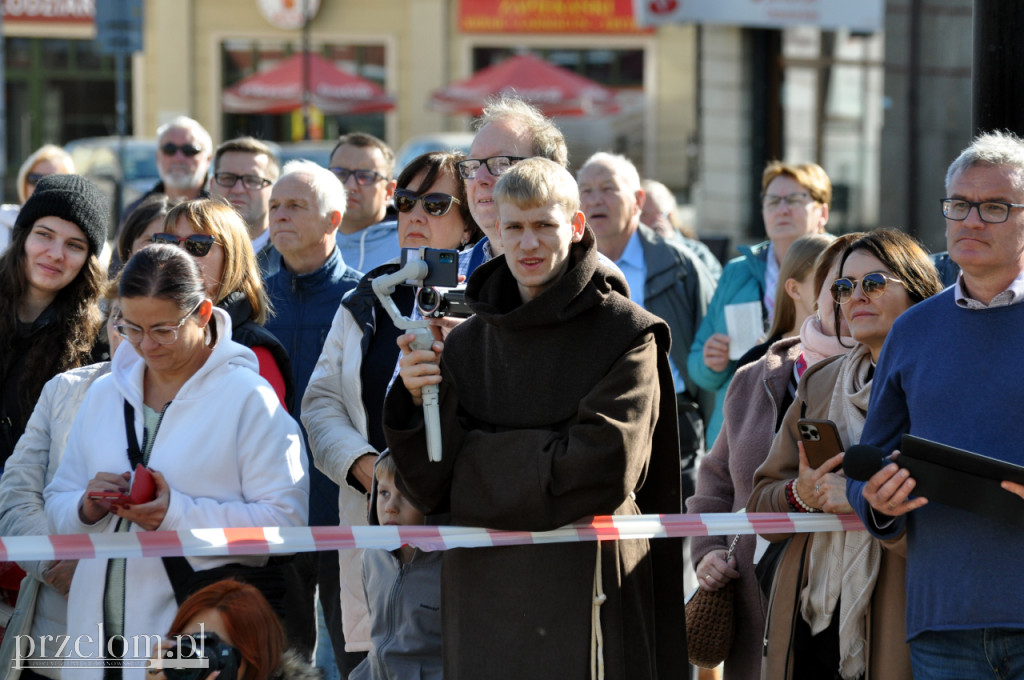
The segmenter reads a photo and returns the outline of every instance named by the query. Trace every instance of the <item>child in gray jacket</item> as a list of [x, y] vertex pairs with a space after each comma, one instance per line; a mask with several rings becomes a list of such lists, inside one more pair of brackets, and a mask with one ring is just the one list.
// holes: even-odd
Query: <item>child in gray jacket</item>
[[[372, 648], [367, 657], [351, 673], [350, 680], [402, 680], [413, 677], [429, 680], [439, 680], [443, 677], [441, 645], [441, 552], [425, 552], [404, 544], [395, 551], [365, 549], [362, 558], [362, 578], [370, 619]], [[420, 525], [424, 523], [424, 514], [411, 503], [392, 458], [386, 450], [375, 465], [368, 520], [370, 525]]]

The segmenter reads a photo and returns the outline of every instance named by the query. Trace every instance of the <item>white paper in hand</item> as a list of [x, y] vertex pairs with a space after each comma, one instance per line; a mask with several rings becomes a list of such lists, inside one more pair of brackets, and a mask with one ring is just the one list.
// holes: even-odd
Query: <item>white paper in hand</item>
[[730, 339], [729, 354], [729, 360], [737, 360], [758, 343], [764, 334], [764, 325], [760, 301], [726, 305], [724, 308], [727, 333]]

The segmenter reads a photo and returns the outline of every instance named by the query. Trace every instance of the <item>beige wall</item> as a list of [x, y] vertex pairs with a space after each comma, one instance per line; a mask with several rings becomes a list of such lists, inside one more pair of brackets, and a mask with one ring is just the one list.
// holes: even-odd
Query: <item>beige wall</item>
[[[387, 137], [396, 147], [412, 135], [469, 128], [465, 117], [446, 117], [427, 110], [430, 91], [470, 74], [470, 53], [475, 44], [499, 45], [591, 47], [598, 46], [641, 48], [646, 51], [645, 104], [638, 127], [642, 132], [636, 143], [644, 160], [640, 171], [679, 189], [688, 183], [686, 147], [695, 130], [695, 30], [691, 27], [668, 27], [646, 36], [459, 34], [456, 0], [323, 0], [311, 31], [312, 43], [381, 42], [387, 50], [387, 88], [401, 104], [387, 118]], [[134, 62], [136, 118], [134, 124], [139, 136], [151, 136], [158, 125], [176, 115], [191, 115], [207, 127], [216, 140], [220, 140], [220, 42], [231, 38], [300, 39], [299, 30], [283, 31], [270, 25], [259, 12], [255, 0], [146, 0], [145, 53]], [[585, 136], [587, 121], [566, 121], [567, 128], [583, 126]]]

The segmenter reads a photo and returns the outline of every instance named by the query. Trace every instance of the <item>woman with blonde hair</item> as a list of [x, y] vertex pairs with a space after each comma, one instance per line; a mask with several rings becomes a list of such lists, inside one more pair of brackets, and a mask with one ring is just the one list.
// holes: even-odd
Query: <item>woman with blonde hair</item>
[[54, 174], [74, 174], [76, 170], [71, 156], [60, 147], [53, 144], [46, 144], [29, 155], [20, 167], [16, 180], [16, 186], [18, 197], [18, 204], [7, 204], [0, 207], [0, 234], [0, 253], [5, 249], [10, 239], [10, 232], [13, 228], [21, 205], [25, 203], [35, 190], [36, 185], [43, 177]]
[[272, 386], [284, 406], [291, 411], [294, 395], [291, 361], [277, 337], [262, 327], [270, 311], [270, 303], [263, 288], [261, 276], [245, 223], [232, 207], [216, 199], [199, 198], [180, 203], [172, 208], [165, 217], [163, 230], [151, 237], [152, 242], [178, 245], [195, 258], [204, 278], [207, 294], [215, 305], [227, 311], [232, 320], [232, 340], [253, 349], [259, 362], [259, 372]]

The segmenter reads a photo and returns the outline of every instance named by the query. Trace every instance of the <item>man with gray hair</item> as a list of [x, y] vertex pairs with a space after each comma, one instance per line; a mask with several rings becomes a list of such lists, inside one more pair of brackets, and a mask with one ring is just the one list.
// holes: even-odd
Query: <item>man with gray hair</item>
[[278, 271], [280, 264], [280, 255], [271, 242], [269, 228], [269, 202], [272, 186], [277, 179], [280, 171], [279, 163], [272, 149], [262, 142], [252, 137], [239, 137], [219, 144], [214, 154], [212, 179], [210, 185], [210, 196], [220, 197], [232, 205], [246, 223], [262, 276], [265, 280]]
[[475, 244], [468, 258], [461, 258], [462, 272], [468, 276], [481, 264], [503, 253], [497, 235], [498, 211], [493, 199], [493, 191], [499, 177], [517, 162], [530, 157], [544, 157], [564, 167], [568, 166], [568, 153], [564, 136], [551, 120], [530, 104], [515, 95], [503, 95], [487, 103], [477, 124], [477, 133], [471, 145], [468, 158], [458, 164], [460, 174], [465, 183], [470, 212], [486, 237]]
[[[273, 185], [269, 199], [269, 235], [281, 258], [280, 270], [266, 281], [266, 290], [276, 313], [266, 322], [266, 328], [280, 340], [291, 357], [296, 391], [295, 408], [292, 414], [299, 422], [302, 398], [342, 297], [358, 283], [361, 274], [346, 265], [335, 240], [346, 206], [345, 188], [330, 171], [309, 160], [287, 162], [280, 178]], [[345, 664], [339, 589], [339, 560], [337, 551], [299, 554], [293, 562], [304, 589], [289, 605], [299, 620], [308, 623], [307, 638], [298, 642], [307, 654], [315, 640], [315, 613], [314, 594], [319, 584], [319, 596], [337, 663]], [[305, 449], [309, 458], [310, 485], [309, 526], [336, 526], [339, 522], [337, 485], [315, 467], [307, 440]]]
[[[901, 435], [908, 434], [1020, 466], [1024, 464], [1024, 449], [1020, 444], [1020, 405], [1024, 400], [1024, 362], [1020, 361], [1019, 339], [1024, 335], [1024, 167], [1024, 140], [1008, 131], [980, 134], [947, 169], [945, 198], [941, 199], [949, 256], [962, 270], [954, 285], [903, 313], [892, 326], [876, 368], [870, 406], [860, 442], [889, 453], [902, 446]], [[870, 532], [879, 539], [906, 539], [906, 630], [915, 680], [1024, 678], [1024, 590], [1020, 586], [1019, 568], [1024, 558], [1024, 533], [1018, 520], [1024, 507], [1011, 493], [1024, 497], [1024, 486], [1003, 480], [1002, 489], [981, 483], [957, 487], [962, 503], [928, 502], [908, 470], [885, 460], [883, 467], [866, 482], [849, 481], [847, 498]], [[1006, 519], [994, 519], [965, 509], [995, 502]], [[958, 484], [972, 478], [959, 471]]]
[[156, 164], [160, 180], [150, 191], [125, 209], [123, 217], [127, 216], [147, 197], [158, 194], [164, 194], [173, 199], [186, 200], [209, 195], [205, 190], [212, 154], [212, 140], [208, 131], [194, 119], [184, 116], [179, 116], [157, 128]]
[[714, 292], [715, 281], [706, 268], [688, 248], [668, 241], [640, 222], [640, 214], [645, 198], [636, 166], [624, 156], [598, 152], [590, 157], [577, 172], [582, 209], [597, 237], [597, 248], [621, 269], [629, 285], [631, 300], [667, 321], [672, 332], [671, 364], [678, 403], [684, 499], [693, 493], [696, 460], [703, 450], [704, 417], [713, 403], [713, 396], [703, 393], [686, 373], [686, 362], [690, 346]]

